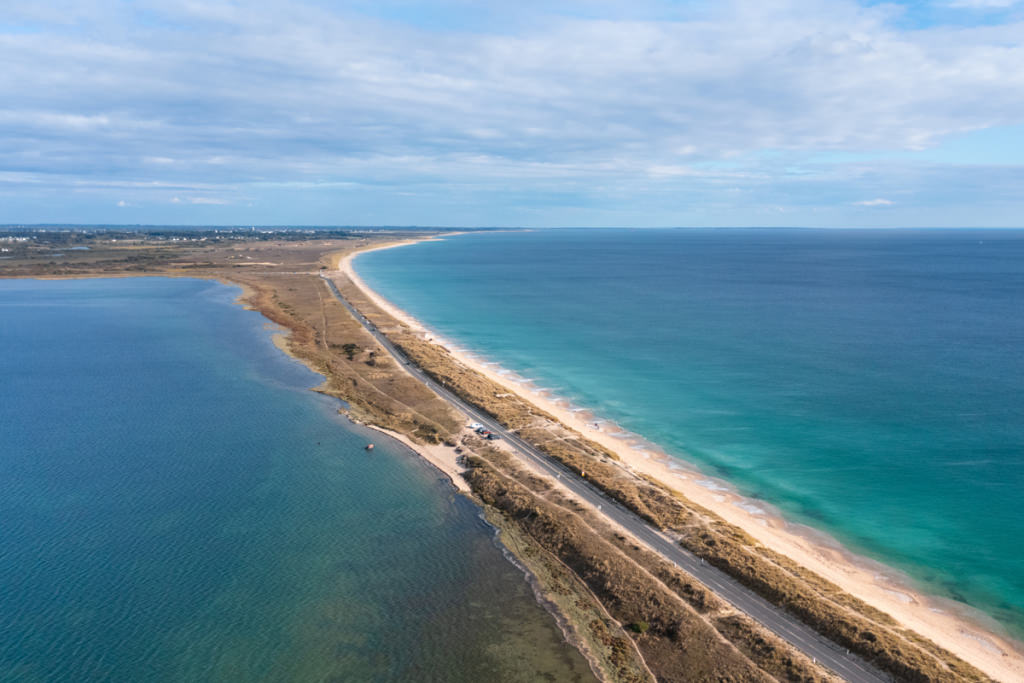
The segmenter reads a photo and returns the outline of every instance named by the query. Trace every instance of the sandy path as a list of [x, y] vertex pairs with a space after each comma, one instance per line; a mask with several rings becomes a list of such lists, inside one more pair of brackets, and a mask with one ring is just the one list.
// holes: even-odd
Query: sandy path
[[415, 244], [418, 240], [405, 240], [338, 257], [337, 269], [351, 279], [381, 309], [433, 341], [443, 344], [460, 362], [558, 418], [562, 423], [616, 453], [629, 469], [651, 476], [747, 532], [761, 543], [826, 578], [867, 603], [893, 616], [897, 621], [952, 652], [1000, 681], [1024, 681], [1024, 652], [1021, 644], [999, 635], [980, 623], [985, 617], [970, 615], [970, 608], [914, 591], [897, 571], [843, 549], [840, 544], [818, 532], [789, 523], [771, 509], [766, 503], [740, 496], [727, 483], [701, 474], [694, 466], [662, 454], [607, 422], [585, 411], [574, 410], [568, 402], [519, 379], [515, 375], [439, 339], [428, 328], [369, 288], [353, 268], [352, 261], [358, 253]]

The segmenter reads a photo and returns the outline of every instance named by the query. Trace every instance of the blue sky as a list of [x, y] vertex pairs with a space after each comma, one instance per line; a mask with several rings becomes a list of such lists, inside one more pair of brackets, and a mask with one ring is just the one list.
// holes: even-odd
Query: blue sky
[[1024, 0], [976, 0], [889, 3], [839, 0], [642, 0], [377, 2], [165, 0], [5, 0], [0, 18], [0, 223], [80, 223], [567, 226], [1024, 226]]

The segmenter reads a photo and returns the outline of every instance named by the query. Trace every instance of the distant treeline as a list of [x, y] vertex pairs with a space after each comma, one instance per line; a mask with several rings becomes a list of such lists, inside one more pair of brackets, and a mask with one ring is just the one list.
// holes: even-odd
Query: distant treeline
[[167, 241], [171, 240], [217, 242], [229, 240], [301, 241], [313, 237], [320, 239], [350, 239], [387, 232], [396, 234], [452, 231], [452, 228], [390, 227], [371, 228], [361, 227], [288, 226], [260, 227], [224, 226], [120, 226], [112, 227], [87, 225], [8, 225], [0, 227], [0, 239], [25, 237], [38, 244], [63, 244], [87, 242], [91, 240], [122, 240]]

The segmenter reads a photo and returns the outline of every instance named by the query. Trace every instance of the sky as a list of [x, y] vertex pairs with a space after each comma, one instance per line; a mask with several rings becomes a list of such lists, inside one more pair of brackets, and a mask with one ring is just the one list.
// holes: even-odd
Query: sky
[[1024, 227], [1024, 0], [952, 0], [888, 2], [841, 0], [433, 0], [276, 1], [268, 0], [0, 0], [0, 224], [76, 223], [89, 224], [531, 226], [621, 226]]

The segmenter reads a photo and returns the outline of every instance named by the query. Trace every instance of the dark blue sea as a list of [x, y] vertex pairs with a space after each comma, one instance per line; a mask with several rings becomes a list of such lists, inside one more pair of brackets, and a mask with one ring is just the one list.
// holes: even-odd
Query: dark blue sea
[[848, 547], [906, 572], [922, 588], [978, 607], [1021, 636], [1024, 625], [1024, 231], [958, 230], [556, 230], [470, 234], [360, 255], [355, 266], [370, 285], [448, 339], [546, 387], [735, 486], [745, 494], [771, 503], [792, 519], [826, 531]]
[[[352, 425], [337, 414], [338, 402], [308, 391], [320, 378], [275, 349], [264, 318], [232, 303], [239, 290], [201, 280], [142, 278], [68, 281], [0, 281], [0, 681], [63, 681], [479, 681], [594, 680], [581, 656], [564, 643], [554, 621], [537, 603], [521, 573], [503, 557], [477, 510], [419, 458], [387, 438]], [[369, 455], [363, 448], [371, 439], [378, 447]]]

